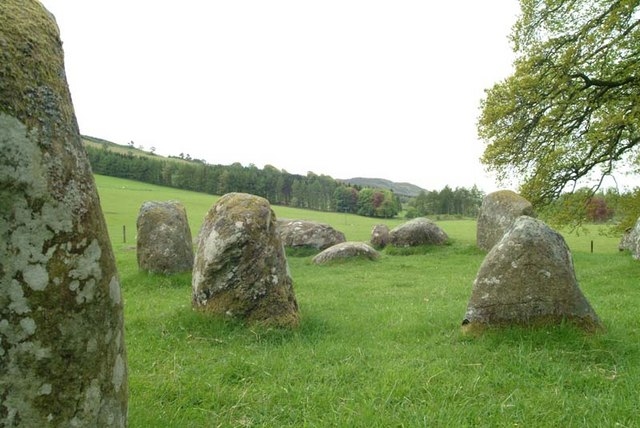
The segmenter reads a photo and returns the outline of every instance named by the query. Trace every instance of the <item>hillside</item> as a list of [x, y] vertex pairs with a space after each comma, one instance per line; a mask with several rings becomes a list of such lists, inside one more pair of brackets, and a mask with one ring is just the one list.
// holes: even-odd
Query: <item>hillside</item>
[[[336, 179], [336, 181], [359, 186], [380, 189], [385, 189], [393, 191], [397, 195], [411, 197], [417, 196], [423, 189], [410, 183], [398, 183], [388, 180], [380, 178], [369, 178], [358, 177], [347, 179]], [[85, 145], [97, 148], [105, 147], [117, 153], [128, 154], [135, 156], [170, 160], [178, 162], [188, 162], [187, 160], [175, 157], [165, 157], [128, 145], [121, 145], [99, 138], [83, 135], [82, 138]]]
[[380, 178], [374, 178], [354, 177], [356, 178], [344, 179], [338, 179], [338, 181], [353, 185], [364, 187], [387, 189], [392, 191], [398, 195], [413, 197], [417, 196], [420, 192], [426, 190], [412, 184], [404, 182], [399, 183]]

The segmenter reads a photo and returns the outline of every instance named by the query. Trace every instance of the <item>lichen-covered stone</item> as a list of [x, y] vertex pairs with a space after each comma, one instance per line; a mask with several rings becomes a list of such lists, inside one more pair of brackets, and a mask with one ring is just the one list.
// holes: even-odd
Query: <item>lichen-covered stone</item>
[[241, 193], [232, 193], [222, 196], [206, 215], [199, 233], [192, 278], [192, 303], [195, 309], [238, 318], [251, 323], [284, 327], [293, 327], [299, 324], [299, 312], [293, 288], [293, 284], [283, 246], [276, 229], [276, 217], [267, 200], [257, 196]]
[[185, 208], [182, 204], [176, 201], [161, 202], [157, 201], [146, 201], [141, 207], [137, 219], [137, 259], [139, 269], [153, 273], [170, 274], [188, 271], [192, 270], [194, 257], [192, 237]]
[[619, 244], [619, 250], [623, 251], [627, 250], [631, 252], [633, 258], [637, 260], [640, 259], [640, 217], [634, 226], [628, 230], [624, 233]]
[[477, 223], [477, 244], [480, 249], [488, 251], [501, 239], [504, 234], [518, 217], [525, 215], [533, 217], [535, 216], [532, 204], [524, 198], [511, 190], [500, 190], [489, 194], [484, 197], [479, 213]]
[[424, 245], [445, 245], [448, 241], [448, 235], [437, 225], [432, 221], [423, 217], [413, 219], [392, 229], [389, 234], [389, 243], [394, 246], [399, 247], [410, 247]]
[[329, 247], [346, 241], [345, 235], [341, 232], [335, 229], [330, 225], [313, 221], [301, 220], [289, 220], [283, 219], [277, 221], [277, 228], [281, 239], [285, 247], [298, 248], [314, 248], [318, 250], [323, 250]]
[[372, 246], [379, 249], [383, 248], [389, 243], [390, 239], [390, 230], [388, 226], [384, 224], [378, 224], [373, 227], [371, 234], [371, 238], [370, 241]]
[[365, 243], [348, 241], [346, 242], [337, 244], [326, 249], [314, 256], [312, 260], [313, 264], [325, 264], [337, 260], [355, 258], [359, 257], [374, 260], [378, 259], [381, 255], [375, 249]]
[[82, 145], [65, 76], [62, 47], [57, 26], [52, 16], [35, 0], [3, 0], [0, 4], [0, 426], [42, 427], [47, 426], [126, 426], [127, 410], [127, 370], [123, 322], [123, 302], [113, 254], [90, 167]]
[[481, 266], [474, 282], [471, 296], [463, 322], [464, 330], [472, 330], [486, 326], [556, 324], [566, 321], [571, 322], [586, 330], [593, 330], [600, 327], [599, 319], [580, 289], [575, 274], [571, 254], [562, 236], [554, 231], [541, 221], [527, 216], [520, 216], [488, 254]]

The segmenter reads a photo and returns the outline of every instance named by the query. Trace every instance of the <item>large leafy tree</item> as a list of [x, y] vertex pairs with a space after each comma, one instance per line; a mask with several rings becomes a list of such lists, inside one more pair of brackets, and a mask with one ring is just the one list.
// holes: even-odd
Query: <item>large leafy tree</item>
[[478, 127], [479, 135], [488, 144], [481, 161], [502, 180], [515, 180], [521, 183], [520, 192], [535, 204], [544, 205], [554, 200], [563, 192], [590, 179], [594, 189], [598, 188], [604, 177], [614, 172], [622, 163], [637, 167], [640, 144], [640, 0], [521, 0], [521, 14], [513, 29], [511, 36], [516, 56], [513, 74], [488, 90], [482, 104]]

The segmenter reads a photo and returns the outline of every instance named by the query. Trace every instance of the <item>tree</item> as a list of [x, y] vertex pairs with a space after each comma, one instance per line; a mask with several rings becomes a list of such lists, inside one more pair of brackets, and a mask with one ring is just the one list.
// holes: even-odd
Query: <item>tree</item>
[[520, 0], [522, 13], [513, 28], [512, 39], [516, 56], [513, 74], [487, 91], [478, 124], [479, 136], [488, 144], [481, 160], [502, 180], [518, 178], [521, 182], [520, 192], [535, 205], [545, 205], [557, 198], [563, 191], [572, 190], [585, 180], [592, 179], [592, 193], [599, 188], [604, 177], [612, 173], [624, 162], [637, 166], [640, 140], [640, 104], [637, 97], [640, 92], [640, 0]]

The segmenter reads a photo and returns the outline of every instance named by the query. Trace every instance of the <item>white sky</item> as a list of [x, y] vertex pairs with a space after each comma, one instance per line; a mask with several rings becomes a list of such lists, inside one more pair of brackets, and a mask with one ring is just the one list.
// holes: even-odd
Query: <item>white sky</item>
[[377, 177], [399, 182], [409, 182], [430, 190], [476, 184], [487, 192], [497, 189], [478, 160], [485, 146], [477, 138], [476, 123], [484, 90], [509, 75], [514, 57], [507, 37], [519, 11], [518, 0], [460, 1], [392, 0], [188, 0], [178, 1], [125, 0], [41, 0], [56, 17], [64, 46], [67, 76], [81, 133], [123, 144], [133, 142], [162, 155], [186, 154], [213, 164], [251, 163], [261, 168], [266, 164], [303, 176], [309, 171], [338, 178]]

